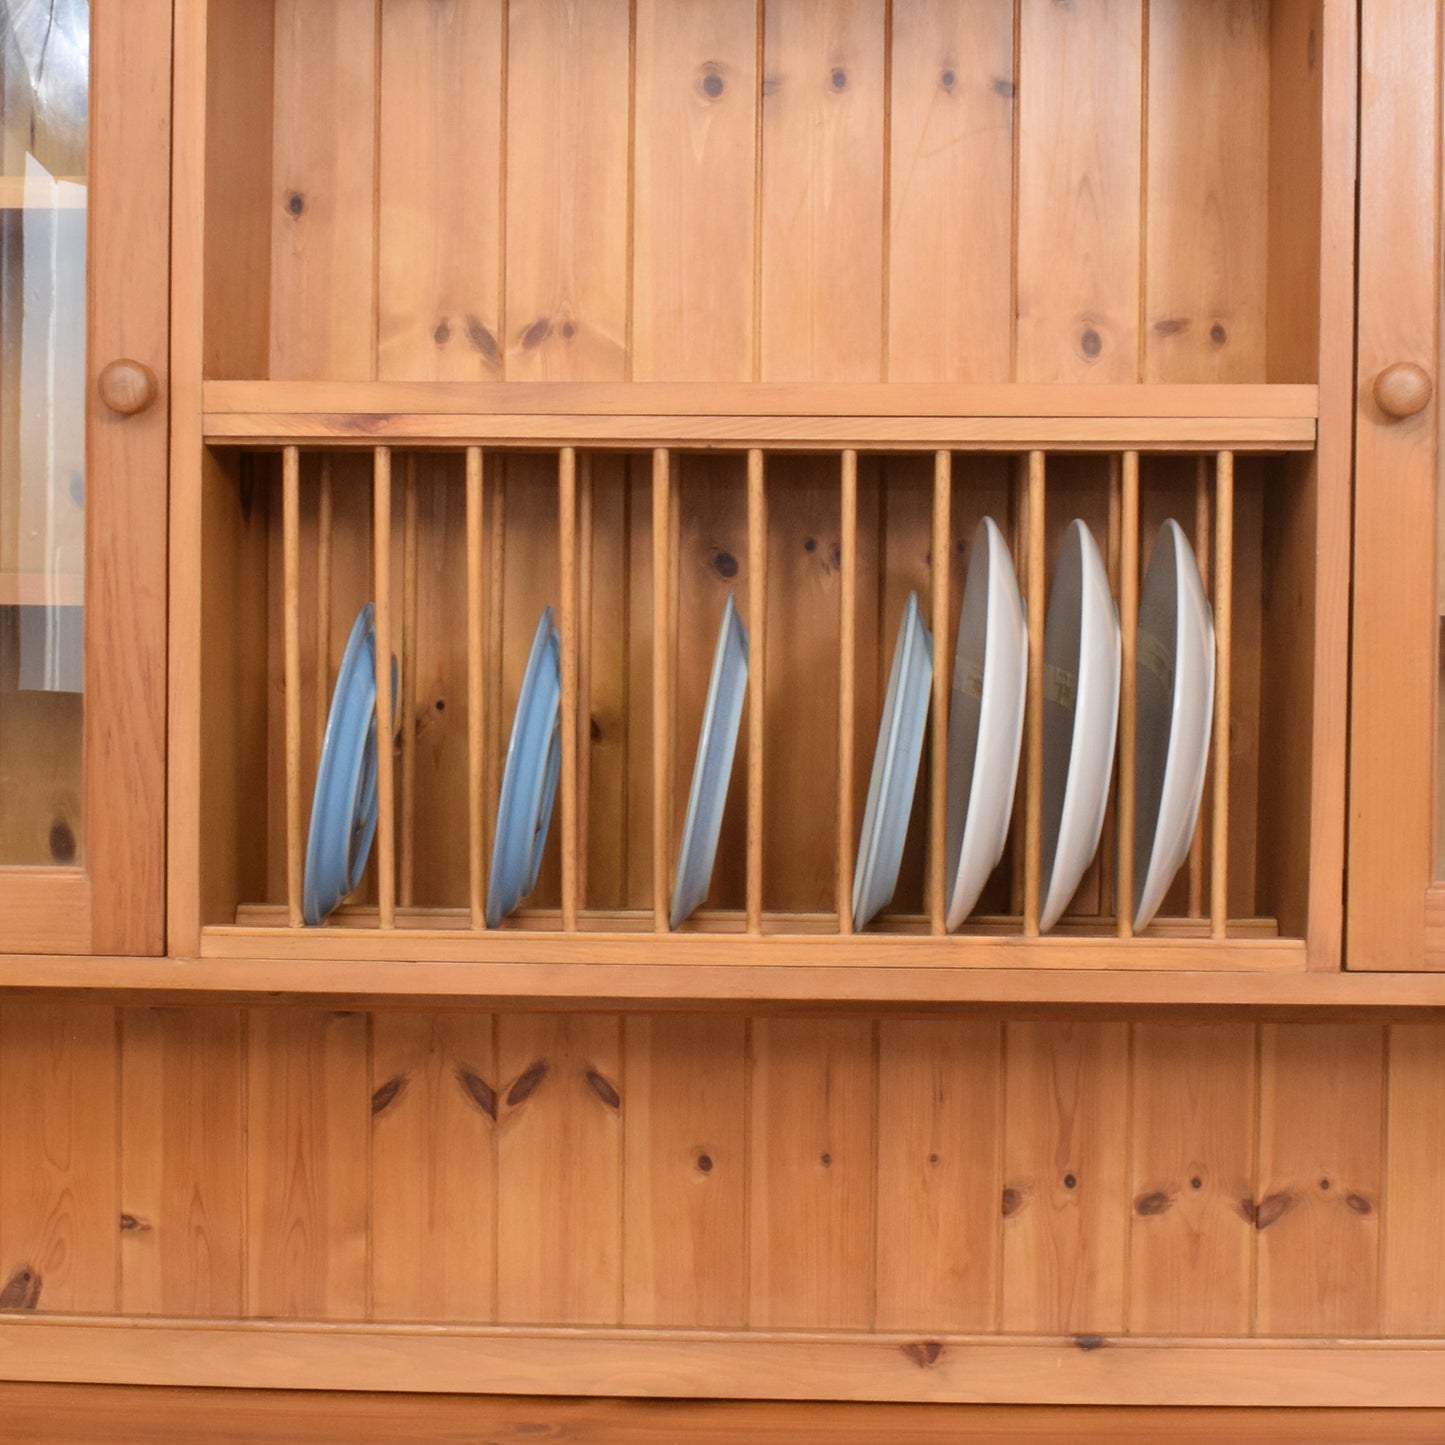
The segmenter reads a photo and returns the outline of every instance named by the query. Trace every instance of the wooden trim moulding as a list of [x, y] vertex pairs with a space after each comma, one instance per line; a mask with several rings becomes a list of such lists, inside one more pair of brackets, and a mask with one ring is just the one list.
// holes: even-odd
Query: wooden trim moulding
[[492, 1329], [153, 1320], [54, 1317], [0, 1323], [0, 1377], [12, 1380], [157, 1385], [451, 1392], [1009, 1404], [1427, 1407], [1445, 1405], [1445, 1340], [1360, 1341], [1313, 1344], [1296, 1340], [1231, 1340], [917, 1336]]

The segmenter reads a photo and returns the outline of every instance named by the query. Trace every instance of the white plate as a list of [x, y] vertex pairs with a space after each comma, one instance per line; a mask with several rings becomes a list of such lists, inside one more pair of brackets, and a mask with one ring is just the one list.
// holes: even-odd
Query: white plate
[[1007, 544], [997, 524], [985, 516], [974, 535], [962, 603], [952, 682], [948, 738], [946, 877], [951, 880], [947, 917], [947, 930], [953, 932], [966, 920], [1005, 848], [1015, 794], [1026, 700], [1028, 637], [1025, 611]]
[[1215, 643], [1212, 616], [1191, 548], [1179, 524], [1171, 518], [1164, 523], [1153, 549], [1140, 597], [1136, 670], [1137, 719], [1135, 768], [1134, 887], [1134, 929], [1141, 930], [1153, 919], [1178, 869], [1186, 859], [1197, 820], [1208, 757], [1215, 675]]
[[552, 623], [552, 610], [548, 606], [543, 612], [534, 637], [519, 694], [502, 780], [489, 880], [486, 913], [488, 927], [496, 928], [536, 884], [555, 796], [560, 764], [560, 638]]
[[1048, 606], [1044, 643], [1043, 766], [1040, 930], [1048, 931], [1064, 912], [1097, 849], [1111, 781], [1119, 705], [1121, 638], [1117, 611], [1099, 551], [1085, 522], [1075, 519], [1066, 530]]
[[932, 637], [920, 614], [916, 593], [910, 593], [900, 622], [867, 797], [852, 891], [854, 929], [861, 930], [891, 901], [895, 890], [918, 776], [932, 680]]
[[748, 634], [736, 611], [732, 593], [728, 594], [721, 623], [693, 772], [680, 849], [669, 924], [675, 930], [706, 898], [710, 884], [734, 759], [749, 671]]

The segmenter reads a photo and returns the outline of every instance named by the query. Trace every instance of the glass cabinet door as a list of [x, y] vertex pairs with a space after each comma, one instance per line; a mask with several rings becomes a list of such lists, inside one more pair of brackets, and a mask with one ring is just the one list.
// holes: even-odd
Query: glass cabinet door
[[0, 0], [0, 931], [0, 951], [149, 952], [161, 949], [164, 658], [166, 418], [162, 392], [166, 355], [170, 6], [147, 0]]

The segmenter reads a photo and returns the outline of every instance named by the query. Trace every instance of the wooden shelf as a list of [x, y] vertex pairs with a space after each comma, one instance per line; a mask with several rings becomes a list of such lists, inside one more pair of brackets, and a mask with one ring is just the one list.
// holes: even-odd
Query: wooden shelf
[[1310, 450], [1315, 444], [1318, 388], [1308, 385], [1117, 385], [763, 384], [423, 383], [211, 381], [203, 386], [203, 432], [211, 445], [279, 445], [287, 443], [449, 445], [476, 443], [630, 449], [666, 444], [699, 449], [803, 450], [842, 446], [863, 450], [987, 449], [1245, 451]]

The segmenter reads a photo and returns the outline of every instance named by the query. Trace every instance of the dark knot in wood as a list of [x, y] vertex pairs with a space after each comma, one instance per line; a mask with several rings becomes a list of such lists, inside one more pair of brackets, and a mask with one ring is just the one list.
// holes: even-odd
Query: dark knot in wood
[[1295, 1195], [1289, 1191], [1280, 1191], [1266, 1196], [1259, 1203], [1254, 1212], [1254, 1222], [1256, 1229], [1262, 1231], [1270, 1227], [1285, 1215], [1297, 1202]]
[[150, 1231], [152, 1227], [151, 1222], [124, 1211], [119, 1218], [119, 1227], [122, 1232], [131, 1232], [144, 1233]]
[[495, 1090], [475, 1072], [460, 1066], [455, 1069], [455, 1077], [467, 1097], [481, 1109], [484, 1114], [494, 1120], [497, 1113], [497, 1104]]
[[20, 1265], [10, 1276], [0, 1291], [0, 1311], [11, 1311], [34, 1310], [38, 1304], [42, 1281], [39, 1272], [28, 1265]]
[[1372, 1204], [1367, 1198], [1357, 1193], [1351, 1192], [1345, 1196], [1345, 1203], [1352, 1211], [1361, 1216], [1366, 1216], [1372, 1213]]
[[536, 1062], [523, 1072], [511, 1085], [506, 1096], [506, 1104], [510, 1107], [516, 1107], [527, 1101], [541, 1084], [549, 1070], [549, 1065], [545, 1059]]
[[1135, 1201], [1135, 1210], [1138, 1215], [1148, 1217], [1162, 1215], [1173, 1205], [1173, 1197], [1165, 1191], [1154, 1191], [1139, 1195]]
[[550, 336], [552, 329], [552, 322], [547, 318], [539, 318], [528, 326], [521, 334], [520, 343], [524, 349], [534, 349], [539, 346]]
[[1107, 1340], [1102, 1336], [1095, 1334], [1081, 1334], [1074, 1337], [1073, 1342], [1078, 1349], [1087, 1352], [1097, 1350], [1106, 1346]]
[[907, 1344], [900, 1347], [903, 1354], [921, 1369], [931, 1368], [937, 1361], [943, 1352], [943, 1345], [937, 1340], [925, 1340]]
[[617, 1089], [613, 1083], [595, 1070], [588, 1070], [585, 1076], [588, 1084], [592, 1091], [603, 1104], [610, 1109], [617, 1110], [620, 1106], [620, 1096]]
[[373, 1117], [380, 1115], [397, 1100], [405, 1087], [406, 1079], [404, 1075], [397, 1075], [377, 1087], [371, 1097], [371, 1112]]
[[1021, 1190], [1011, 1187], [1007, 1187], [1002, 1190], [1001, 1205], [1001, 1210], [1003, 1217], [1008, 1218], [1018, 1213], [1024, 1205], [1024, 1197]]
[[474, 314], [468, 313], [465, 319], [465, 330], [469, 346], [488, 362], [495, 363], [500, 359], [500, 348], [495, 334]]

